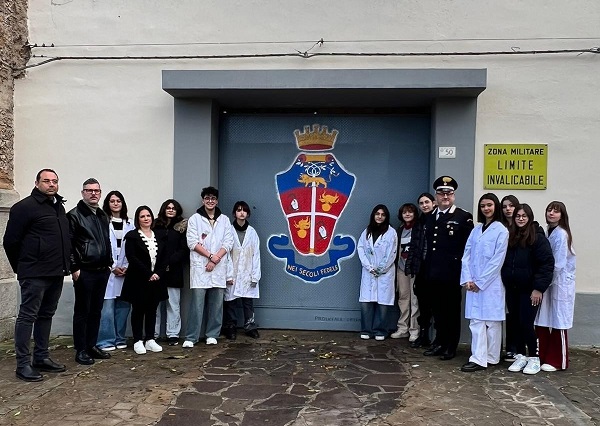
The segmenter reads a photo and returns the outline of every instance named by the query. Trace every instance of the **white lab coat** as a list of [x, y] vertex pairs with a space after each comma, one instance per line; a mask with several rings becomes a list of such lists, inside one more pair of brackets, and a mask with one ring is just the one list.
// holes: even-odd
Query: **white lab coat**
[[[359, 302], [376, 302], [383, 305], [394, 305], [395, 287], [395, 269], [394, 265], [398, 243], [397, 232], [390, 226], [387, 231], [383, 234], [373, 244], [372, 235], [367, 239], [366, 230], [361, 234], [357, 248], [358, 253], [362, 266], [362, 272]], [[376, 278], [370, 271], [378, 268], [383, 274]]]
[[[117, 267], [126, 268], [128, 267], [128, 263], [125, 252], [125, 241], [124, 237], [127, 233], [135, 228], [133, 221], [127, 218], [123, 225], [123, 238], [121, 242], [121, 248], [117, 248], [117, 239], [112, 221], [109, 224], [109, 233], [113, 262], [111, 269]], [[118, 277], [111, 272], [107, 285], [104, 299], [114, 299], [120, 295], [122, 290], [124, 280], [124, 276]]]
[[[260, 248], [259, 238], [255, 230], [251, 225], [246, 228], [243, 244], [240, 243], [236, 230], [232, 225], [233, 243], [233, 247], [229, 253], [229, 260], [232, 264], [232, 271], [233, 285], [226, 287], [224, 301], [230, 301], [239, 297], [252, 298], [259, 298], [259, 281], [261, 277]], [[257, 283], [255, 287], [250, 286], [252, 282]]]
[[567, 232], [558, 226], [548, 237], [551, 246], [555, 261], [554, 273], [552, 283], [543, 295], [542, 301], [536, 318], [535, 325], [540, 326], [559, 329], [572, 329], [575, 297], [575, 282], [576, 260], [575, 254], [570, 252], [568, 248], [568, 237]]
[[228, 218], [222, 214], [216, 219], [213, 227], [207, 218], [196, 213], [188, 219], [187, 235], [186, 233], [188, 247], [190, 250], [190, 288], [225, 288], [227, 276], [227, 257], [223, 256], [222, 260], [214, 268], [210, 273], [205, 270], [208, 263], [208, 259], [194, 251], [194, 247], [198, 244], [200, 244], [211, 253], [215, 254], [223, 247], [228, 253], [233, 245], [233, 236], [231, 230], [232, 228]]
[[509, 232], [500, 221], [493, 221], [486, 230], [482, 233], [483, 225], [479, 224], [472, 230], [467, 241], [462, 259], [461, 276], [460, 282], [463, 286], [470, 281], [475, 283], [479, 289], [479, 292], [467, 291], [465, 310], [465, 318], [488, 321], [503, 321], [505, 317], [505, 288], [501, 279], [501, 269], [507, 252]]

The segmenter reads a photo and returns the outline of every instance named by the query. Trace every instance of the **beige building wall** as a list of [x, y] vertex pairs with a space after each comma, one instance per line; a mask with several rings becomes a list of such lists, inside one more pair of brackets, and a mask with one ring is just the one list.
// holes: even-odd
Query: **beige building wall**
[[[476, 162], [464, 167], [475, 167], [475, 198], [486, 191], [483, 187], [483, 145], [489, 143], [548, 143], [549, 156], [548, 189], [544, 191], [513, 191], [521, 200], [531, 204], [540, 223], [549, 200], [564, 200], [569, 210], [578, 260], [577, 292], [600, 294], [600, 270], [595, 267], [600, 226], [590, 205], [600, 149], [600, 101], [600, 54], [566, 54], [405, 57], [393, 56], [244, 57], [224, 59], [92, 60], [61, 60], [30, 69], [16, 84], [14, 184], [21, 195], [30, 191], [36, 171], [43, 167], [55, 167], [61, 178], [61, 193], [68, 199], [67, 208], [77, 203], [82, 181], [91, 175], [99, 179], [104, 189], [121, 189], [131, 207], [144, 203], [155, 207], [172, 194], [173, 158], [173, 99], [161, 89], [161, 69], [268, 69], [487, 68], [488, 87], [479, 97], [478, 108]], [[213, 1], [182, 0], [175, 3], [152, 0], [82, 0], [74, 2], [29, 2], [29, 41], [56, 47], [33, 49], [32, 65], [53, 56], [89, 56], [250, 55], [308, 53], [463, 52], [547, 50], [596, 48], [599, 44], [600, 1], [591, 0], [576, 2], [554, 0], [453, 2], [425, 1], [375, 1], [346, 0], [283, 2], [277, 1]], [[206, 182], [195, 182], [191, 176], [188, 190], [197, 191]], [[495, 191], [501, 197], [508, 191]]]

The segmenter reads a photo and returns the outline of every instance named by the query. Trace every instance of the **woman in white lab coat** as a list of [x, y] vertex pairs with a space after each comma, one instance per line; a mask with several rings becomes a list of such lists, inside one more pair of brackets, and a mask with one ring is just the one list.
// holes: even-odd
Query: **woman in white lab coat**
[[472, 354], [468, 362], [460, 368], [465, 372], [471, 372], [486, 369], [488, 364], [498, 364], [500, 359], [502, 332], [502, 322], [505, 318], [505, 289], [501, 279], [501, 269], [507, 252], [509, 233], [501, 221], [501, 206], [496, 194], [488, 193], [479, 198], [478, 220], [479, 224], [472, 231], [468, 239], [462, 260], [461, 283], [467, 290], [465, 310], [465, 317], [470, 319], [470, 328], [472, 336], [471, 350]]
[[555, 261], [554, 271], [552, 283], [544, 294], [535, 323], [536, 331], [539, 341], [539, 356], [542, 371], [554, 371], [567, 369], [569, 364], [567, 330], [572, 328], [575, 296], [575, 275], [576, 263], [575, 252], [572, 246], [572, 238], [566, 206], [562, 202], [552, 201], [546, 209], [546, 221], [548, 225], [548, 239], [551, 246]]
[[369, 224], [360, 237], [357, 248], [358, 253], [362, 266], [362, 271], [359, 301], [361, 305], [361, 339], [369, 339], [374, 336], [376, 340], [384, 340], [388, 333], [387, 326], [387, 316], [389, 307], [394, 305], [395, 285], [395, 270], [394, 266], [397, 250], [398, 241], [396, 232], [390, 225], [389, 209], [384, 204], [378, 204], [373, 210], [370, 216]]

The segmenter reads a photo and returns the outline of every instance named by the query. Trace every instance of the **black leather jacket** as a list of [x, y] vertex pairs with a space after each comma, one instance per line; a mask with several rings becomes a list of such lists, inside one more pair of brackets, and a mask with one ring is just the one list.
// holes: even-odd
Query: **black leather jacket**
[[70, 227], [70, 235], [72, 248], [71, 255], [71, 271], [86, 270], [97, 270], [110, 267], [113, 264], [109, 233], [109, 218], [101, 208], [96, 209], [96, 215], [92, 211], [81, 199], [75, 207], [67, 213]]

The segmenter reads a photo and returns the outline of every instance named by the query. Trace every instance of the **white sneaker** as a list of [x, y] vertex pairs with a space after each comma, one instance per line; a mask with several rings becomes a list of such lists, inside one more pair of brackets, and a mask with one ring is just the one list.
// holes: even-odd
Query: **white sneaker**
[[526, 356], [519, 354], [515, 355], [515, 360], [508, 369], [508, 371], [513, 372], [519, 372], [524, 369], [528, 362], [528, 358]]
[[210, 337], [206, 339], [206, 344], [209, 345], [216, 345], [217, 343], [217, 339], [212, 337]]
[[133, 349], [134, 347], [134, 352], [137, 354], [146, 354], [146, 348], [144, 347], [144, 343], [142, 340], [135, 342]]
[[127, 344], [123, 343], [124, 344], [119, 344], [115, 347], [118, 349], [123, 349], [127, 348]]
[[390, 335], [390, 337], [394, 339], [410, 337], [408, 332], [403, 332], [398, 329], [398, 330]]
[[184, 341], [184, 342], [182, 346], [184, 348], [192, 348], [194, 347], [194, 343], [191, 341], [188, 340]]
[[417, 340], [419, 337], [418, 333], [417, 335], [411, 335], [409, 338], [409, 342], [413, 342]]
[[547, 372], [553, 372], [557, 371], [557, 368], [549, 364], [542, 364], [541, 366], [541, 370]]
[[150, 340], [146, 341], [145, 345], [145, 349], [154, 352], [160, 352], [164, 349], [159, 345], [157, 344], [155, 340], [151, 339], [153, 340]]
[[527, 364], [523, 371], [524, 374], [531, 374], [529, 375], [537, 374], [540, 370], [541, 369], [540, 365], [540, 361], [539, 357], [529, 357], [528, 363]]
[[385, 340], [385, 336], [380, 335], [376, 335], [375, 338], [376, 341], [383, 341]]
[[115, 346], [106, 346], [108, 347], [104, 347], [100, 348], [101, 350], [109, 352], [109, 351], [113, 351], [117, 349], [116, 348]]
[[370, 338], [369, 334], [361, 334], [360, 337], [361, 339], [366, 340], [370, 339]]

